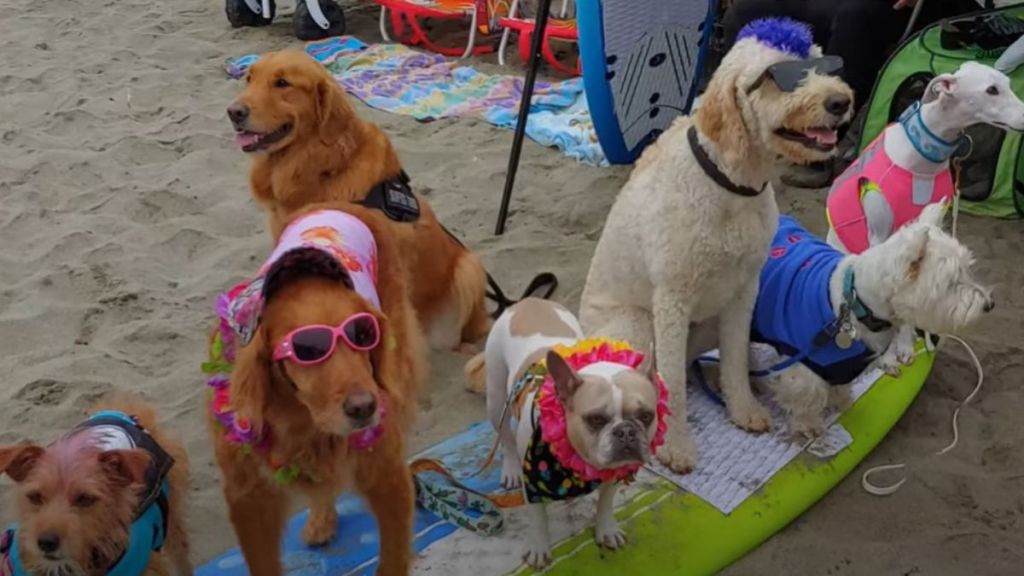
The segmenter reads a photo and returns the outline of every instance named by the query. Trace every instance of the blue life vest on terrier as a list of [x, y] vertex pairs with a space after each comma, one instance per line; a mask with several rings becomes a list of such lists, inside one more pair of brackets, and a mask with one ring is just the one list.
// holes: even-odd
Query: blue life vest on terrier
[[830, 280], [843, 256], [840, 252], [810, 233], [796, 220], [788, 216], [780, 216], [778, 228], [771, 245], [769, 256], [760, 274], [760, 287], [752, 322], [752, 341], [770, 344], [781, 354], [792, 357], [801, 357], [800, 361], [817, 375], [831, 384], [848, 384], [863, 372], [871, 360], [871, 352], [860, 340], [854, 340], [849, 348], [841, 348], [832, 337], [822, 338], [823, 331], [838, 325], [839, 320], [833, 310], [829, 288]]
[[[122, 555], [107, 572], [108, 576], [139, 576], [146, 570], [152, 552], [161, 550], [166, 537], [170, 487], [166, 477], [175, 462], [132, 417], [121, 412], [105, 411], [96, 413], [69, 433], [74, 435], [89, 429], [100, 429], [104, 449], [138, 448], [149, 452], [151, 460], [146, 476], [146, 482], [135, 520], [131, 526], [129, 542]], [[17, 526], [12, 526], [0, 534], [0, 576], [25, 576], [29, 574], [22, 564], [17, 543]]]

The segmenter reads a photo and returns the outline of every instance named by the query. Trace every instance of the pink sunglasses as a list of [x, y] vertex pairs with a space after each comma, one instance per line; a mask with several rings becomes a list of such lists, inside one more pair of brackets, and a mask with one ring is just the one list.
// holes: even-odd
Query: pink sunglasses
[[342, 339], [350, 349], [362, 352], [369, 351], [377, 347], [380, 341], [380, 328], [376, 317], [368, 313], [359, 313], [350, 317], [337, 327], [322, 325], [308, 325], [297, 328], [284, 337], [274, 348], [273, 361], [289, 360], [300, 365], [314, 365], [324, 362], [334, 353], [338, 338]]

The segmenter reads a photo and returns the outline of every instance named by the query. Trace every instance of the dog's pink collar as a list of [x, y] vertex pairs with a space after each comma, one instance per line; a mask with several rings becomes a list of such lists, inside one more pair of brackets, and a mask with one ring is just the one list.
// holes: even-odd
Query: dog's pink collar
[[[573, 448], [568, 436], [565, 410], [555, 391], [553, 377], [547, 375], [538, 393], [539, 424], [542, 430], [542, 438], [550, 447], [551, 452], [563, 467], [573, 472], [583, 481], [627, 481], [633, 478], [642, 465], [633, 464], [614, 469], [599, 469], [586, 462]], [[610, 362], [636, 369], [643, 363], [644, 355], [634, 350], [623, 342], [595, 339], [583, 341], [568, 349], [557, 349], [571, 367], [578, 371], [586, 366], [600, 362]], [[658, 388], [657, 427], [650, 446], [652, 456], [664, 442], [668, 424], [667, 417], [671, 414], [668, 398], [668, 389], [660, 375], [655, 375], [655, 382]]]

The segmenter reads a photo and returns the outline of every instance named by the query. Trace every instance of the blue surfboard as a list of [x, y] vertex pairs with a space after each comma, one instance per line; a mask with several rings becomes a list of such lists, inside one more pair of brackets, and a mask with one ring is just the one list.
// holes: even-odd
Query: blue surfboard
[[712, 32], [718, 0], [578, 0], [577, 21], [585, 91], [598, 138], [609, 161], [618, 164], [632, 163], [678, 116], [689, 113], [697, 91]]

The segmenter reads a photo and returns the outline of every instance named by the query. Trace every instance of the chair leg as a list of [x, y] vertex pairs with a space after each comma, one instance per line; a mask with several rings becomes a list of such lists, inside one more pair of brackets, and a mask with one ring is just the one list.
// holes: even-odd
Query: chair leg
[[551, 46], [551, 36], [547, 36], [544, 40], [543, 45], [543, 55], [545, 59], [552, 68], [560, 72], [571, 76], [575, 74], [574, 70], [567, 67], [560, 62], [555, 55]]
[[408, 22], [415, 22], [415, 17], [404, 11], [396, 10], [392, 7], [390, 18], [392, 31], [397, 42], [412, 45], [416, 45], [415, 32], [415, 28]]
[[531, 48], [534, 34], [536, 33], [536, 27], [535, 27], [520, 31], [518, 43], [519, 54], [521, 61], [525, 64], [529, 65], [531, 61]]
[[387, 6], [381, 4], [381, 39], [386, 42], [390, 42], [391, 38], [387, 32]]
[[502, 33], [502, 37], [499, 45], [498, 52], [498, 57], [499, 65], [503, 66], [507, 66], [505, 59], [505, 52], [507, 48], [508, 41], [511, 34], [511, 29], [505, 28]]
[[474, 5], [471, 10], [471, 18], [469, 36], [466, 48], [461, 58], [466, 58], [472, 55], [475, 46], [478, 23], [478, 14], [477, 7]]
[[[506, 27], [503, 31], [498, 51], [498, 59], [500, 65], [505, 66], [505, 53], [512, 31], [511, 29]], [[507, 15], [508, 18], [516, 18], [517, 16], [519, 0], [513, 0], [509, 8]]]

